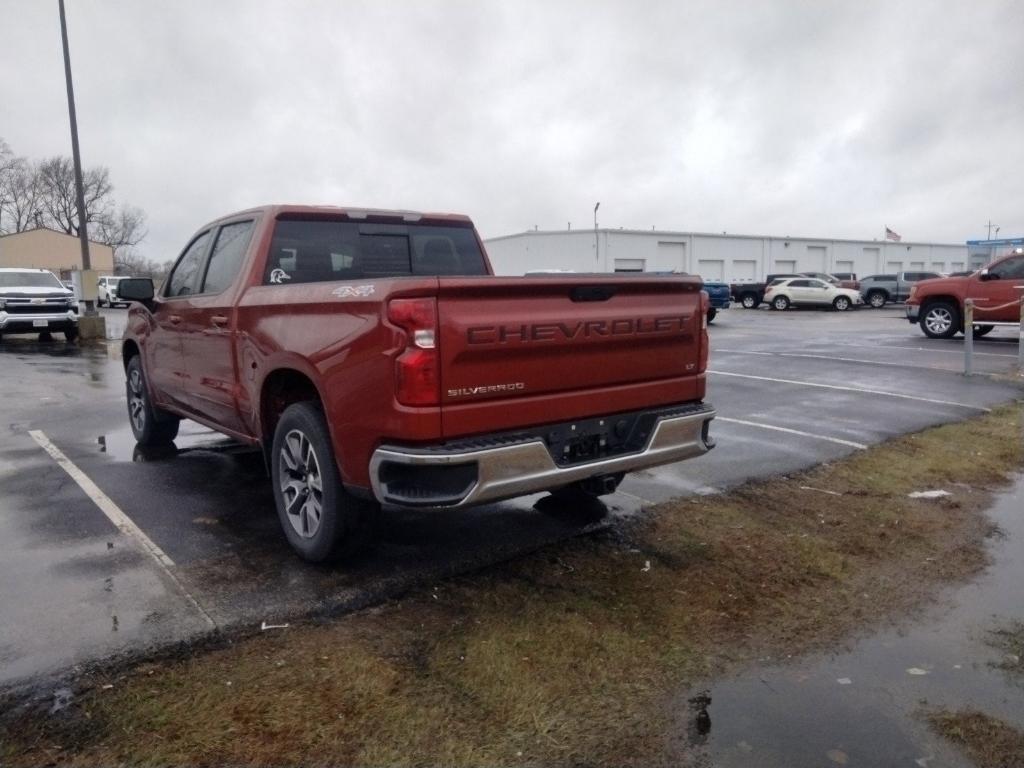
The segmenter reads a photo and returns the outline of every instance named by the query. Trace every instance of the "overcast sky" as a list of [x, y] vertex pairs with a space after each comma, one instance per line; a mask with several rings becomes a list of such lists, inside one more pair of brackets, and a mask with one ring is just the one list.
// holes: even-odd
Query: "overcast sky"
[[[860, 238], [880, 237], [886, 224], [907, 239], [958, 242], [985, 235], [986, 220], [1001, 225], [1001, 235], [1024, 235], [1024, 1], [1006, 2], [600, 2], [469, 2], [280, 2], [66, 0], [84, 164], [109, 166], [118, 198], [146, 210], [150, 234], [141, 249], [150, 259], [172, 259], [198, 225], [233, 210], [268, 202], [297, 202], [461, 212], [471, 215], [485, 238], [534, 228], [593, 227], [593, 203], [600, 201], [600, 226]], [[0, 134], [18, 154], [36, 158], [70, 152], [56, 0], [0, 0]]]

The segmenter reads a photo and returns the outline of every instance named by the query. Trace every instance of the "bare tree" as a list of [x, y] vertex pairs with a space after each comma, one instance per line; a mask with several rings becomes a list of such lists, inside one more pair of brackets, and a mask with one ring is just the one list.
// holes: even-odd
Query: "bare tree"
[[127, 258], [148, 234], [145, 224], [147, 215], [139, 208], [128, 205], [123, 205], [118, 208], [112, 210], [97, 218], [96, 225], [91, 231], [91, 236], [101, 242], [111, 246], [114, 252], [115, 266], [120, 256]]
[[[57, 156], [37, 162], [15, 155], [6, 142], [0, 138], [0, 233], [21, 231], [43, 226], [77, 236], [79, 225], [73, 161], [69, 157]], [[86, 218], [90, 239], [109, 245], [114, 251], [115, 265], [123, 264], [123, 271], [131, 272], [140, 269], [156, 274], [160, 274], [160, 266], [143, 257], [135, 251], [147, 234], [145, 213], [140, 208], [129, 205], [118, 205], [113, 198], [113, 187], [107, 167], [98, 166], [85, 170], [83, 178]]]
[[[64, 156], [57, 156], [42, 161], [38, 167], [39, 182], [42, 188], [44, 215], [48, 226], [73, 235], [78, 235], [78, 219], [74, 167], [71, 159]], [[83, 175], [83, 183], [87, 225], [113, 216], [112, 185], [109, 178], [109, 171], [105, 167], [97, 166], [86, 170]]]
[[26, 158], [14, 157], [4, 164], [0, 178], [0, 217], [2, 226], [0, 232], [4, 233], [19, 232], [42, 225], [43, 212], [43, 193], [36, 167]]

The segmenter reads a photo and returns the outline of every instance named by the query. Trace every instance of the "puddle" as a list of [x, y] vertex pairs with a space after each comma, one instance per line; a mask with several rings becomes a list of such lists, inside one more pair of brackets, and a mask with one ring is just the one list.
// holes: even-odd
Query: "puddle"
[[140, 463], [172, 459], [182, 454], [203, 451], [225, 454], [242, 454], [259, 453], [257, 448], [236, 442], [216, 432], [188, 420], [182, 420], [178, 435], [172, 444], [166, 446], [144, 447], [138, 445], [129, 426], [97, 437], [97, 449], [115, 461]]
[[682, 699], [686, 720], [675, 730], [696, 756], [695, 764], [725, 768], [754, 765], [765, 768], [819, 765], [919, 766], [971, 766], [961, 755], [929, 731], [917, 715], [921, 707], [976, 708], [1024, 729], [1024, 690], [993, 665], [1002, 655], [985, 642], [990, 631], [1024, 616], [1024, 478], [1020, 478], [1012, 491], [999, 496], [989, 515], [1006, 535], [991, 542], [992, 566], [973, 583], [948, 591], [940, 602], [912, 626], [889, 630], [855, 642], [845, 652], [810, 657], [789, 664], [760, 667], [744, 675], [714, 683], [707, 693], [711, 700], [698, 730], [692, 702], [693, 690]]

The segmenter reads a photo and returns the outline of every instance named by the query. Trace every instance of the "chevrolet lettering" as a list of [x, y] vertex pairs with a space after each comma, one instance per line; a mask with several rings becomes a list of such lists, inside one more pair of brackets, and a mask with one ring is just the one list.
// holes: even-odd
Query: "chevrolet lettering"
[[482, 344], [518, 342], [522, 343], [630, 336], [682, 333], [686, 333], [690, 316], [673, 315], [647, 318], [622, 318], [611, 320], [591, 320], [572, 323], [558, 322], [511, 326], [475, 326], [467, 329], [467, 343], [472, 344]]

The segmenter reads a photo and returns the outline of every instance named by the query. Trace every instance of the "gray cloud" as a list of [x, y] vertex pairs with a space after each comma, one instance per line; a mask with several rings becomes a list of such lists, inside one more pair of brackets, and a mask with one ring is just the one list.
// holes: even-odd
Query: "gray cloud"
[[[1024, 233], [1024, 190], [1017, 177], [1024, 155], [1019, 135], [1024, 116], [1024, 55], [1017, 39], [1024, 18], [1021, 2], [610, 3], [596, 2], [179, 2], [165, 4], [69, 0], [68, 13], [85, 163], [109, 165], [119, 198], [146, 209], [152, 231], [143, 249], [151, 258], [171, 258], [195, 228], [211, 217], [245, 206], [280, 200], [468, 212], [486, 237], [531, 228], [587, 227], [599, 199], [602, 226], [685, 228], [714, 231], [876, 237], [887, 224], [909, 238], [957, 242], [981, 234], [989, 216], [1010, 232]], [[20, 153], [40, 157], [69, 151], [55, 2], [0, 0], [0, 134]]]

